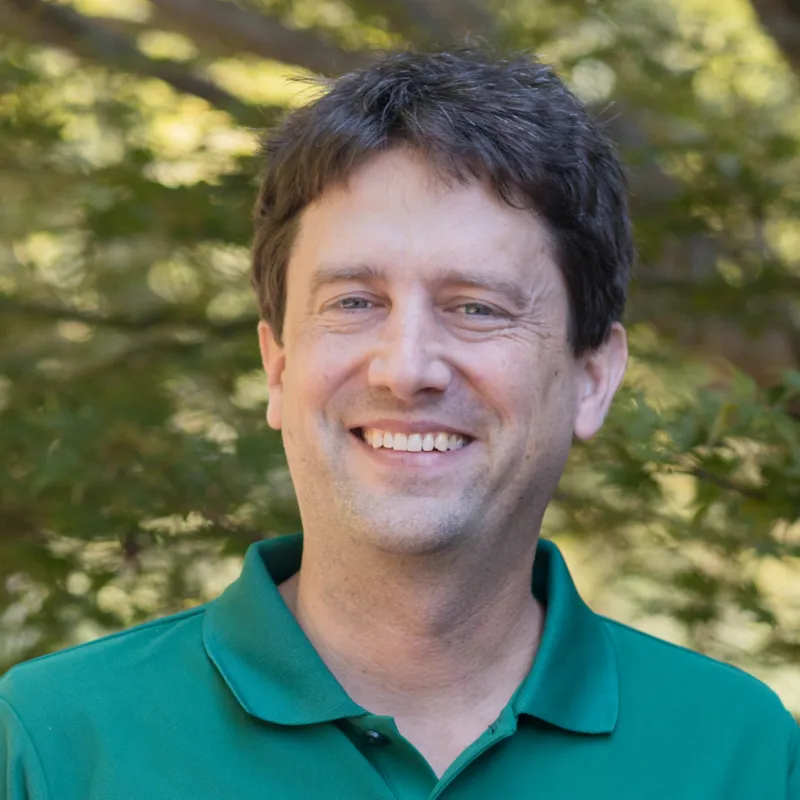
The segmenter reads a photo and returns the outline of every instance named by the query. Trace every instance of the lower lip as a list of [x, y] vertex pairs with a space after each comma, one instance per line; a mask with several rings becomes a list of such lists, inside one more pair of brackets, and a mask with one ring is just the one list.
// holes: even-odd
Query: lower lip
[[452, 463], [461, 456], [472, 446], [472, 442], [455, 450], [440, 451], [436, 450], [411, 452], [407, 451], [397, 451], [383, 447], [375, 448], [354, 434], [351, 435], [356, 444], [378, 461], [388, 465], [399, 467], [416, 467], [420, 468], [437, 466], [447, 463]]

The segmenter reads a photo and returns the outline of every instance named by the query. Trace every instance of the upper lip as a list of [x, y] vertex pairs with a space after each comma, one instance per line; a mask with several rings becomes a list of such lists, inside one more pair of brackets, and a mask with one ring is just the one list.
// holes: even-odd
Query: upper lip
[[462, 429], [434, 421], [426, 420], [405, 421], [386, 419], [376, 419], [354, 425], [351, 429], [359, 428], [363, 430], [371, 428], [394, 434], [399, 433], [410, 434], [417, 433], [440, 432], [474, 438], [471, 434]]

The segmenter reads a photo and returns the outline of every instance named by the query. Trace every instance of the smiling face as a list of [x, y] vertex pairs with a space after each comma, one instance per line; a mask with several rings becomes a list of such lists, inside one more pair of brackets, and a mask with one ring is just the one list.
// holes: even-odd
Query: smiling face
[[259, 326], [262, 355], [269, 382], [268, 424], [281, 431], [305, 531], [320, 528], [394, 553], [429, 553], [478, 539], [498, 541], [513, 528], [533, 537], [563, 470], [573, 435], [589, 437], [599, 428], [626, 365], [625, 335], [618, 324], [602, 351], [576, 360], [567, 341], [568, 297], [543, 225], [529, 213], [507, 207], [482, 183], [444, 185], [420, 156], [396, 149], [374, 157], [352, 174], [346, 187], [331, 188], [303, 213], [287, 274], [287, 299], [282, 348], [264, 322]]

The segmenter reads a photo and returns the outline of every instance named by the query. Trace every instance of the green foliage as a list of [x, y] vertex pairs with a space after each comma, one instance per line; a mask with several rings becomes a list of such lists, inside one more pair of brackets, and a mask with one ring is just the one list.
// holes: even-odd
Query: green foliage
[[[247, 279], [250, 208], [257, 180], [254, 124], [268, 125], [290, 92], [273, 63], [237, 57], [254, 75], [224, 81], [240, 104], [223, 111], [110, 58], [77, 58], [59, 47], [17, 37], [0, 46], [0, 397], [0, 666], [200, 601], [214, 591], [214, 577], [253, 541], [300, 527], [278, 436], [264, 425], [265, 389], [255, 339], [256, 310]], [[781, 667], [800, 660], [798, 597], [772, 584], [776, 563], [797, 580], [800, 555], [800, 373], [786, 349], [798, 348], [800, 165], [800, 105], [794, 79], [742, 5], [712, 6], [697, 2], [528, 3], [497, 3], [495, 39], [512, 47], [534, 48], [556, 64], [619, 140], [630, 168], [641, 265], [631, 291], [632, 371], [601, 436], [575, 450], [546, 529], [603, 551], [614, 567], [614, 592], [631, 599], [631, 615], [666, 616], [677, 622], [690, 645], [749, 667]], [[441, 23], [426, 29], [419, 11], [402, 3], [281, 2], [242, 4], [348, 51], [441, 37]], [[229, 62], [198, 44], [184, 68], [205, 80]], [[748, 622], [759, 635], [744, 646], [730, 632]], [[752, 341], [776, 342], [753, 355]]]

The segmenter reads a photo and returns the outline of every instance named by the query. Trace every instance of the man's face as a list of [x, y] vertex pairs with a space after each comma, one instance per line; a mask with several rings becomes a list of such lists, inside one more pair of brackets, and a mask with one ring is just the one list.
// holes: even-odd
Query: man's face
[[531, 214], [505, 206], [481, 183], [444, 185], [431, 167], [413, 152], [398, 150], [375, 156], [352, 175], [346, 187], [331, 188], [303, 214], [288, 270], [284, 346], [279, 348], [265, 323], [260, 326], [262, 353], [269, 380], [268, 424], [281, 431], [305, 529], [318, 525], [389, 552], [412, 554], [441, 550], [469, 538], [502, 535], [511, 525], [534, 531], [562, 473], [574, 432], [586, 438], [597, 431], [625, 366], [624, 331], [617, 325], [609, 347], [594, 357], [574, 359], [567, 342], [568, 297], [543, 226]]

